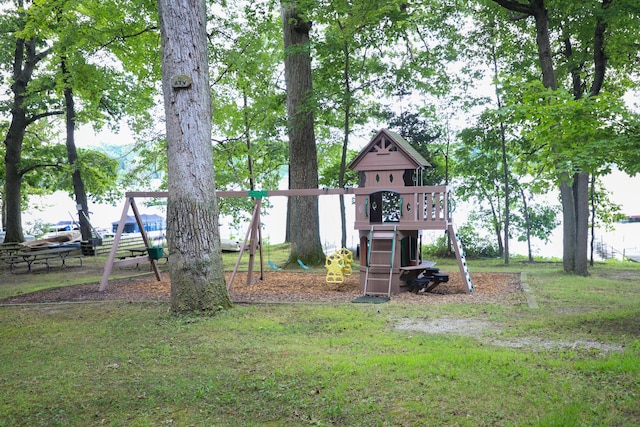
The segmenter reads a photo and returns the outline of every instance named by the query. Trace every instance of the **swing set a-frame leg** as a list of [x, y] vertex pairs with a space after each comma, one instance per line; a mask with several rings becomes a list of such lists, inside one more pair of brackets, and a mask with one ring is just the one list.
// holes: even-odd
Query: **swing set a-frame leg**
[[254, 209], [242, 246], [227, 287], [228, 291], [231, 288], [243, 256], [245, 248], [249, 247], [249, 261], [247, 277], [247, 285], [250, 285], [252, 281], [256, 250], [259, 246], [260, 268], [260, 275], [258, 280], [263, 280], [264, 276], [263, 251], [262, 246], [262, 239], [260, 227], [260, 220], [261, 198], [256, 198]]
[[[135, 201], [133, 197], [128, 197], [125, 202], [120, 221], [118, 224], [115, 236], [107, 262], [105, 266], [99, 289], [100, 292], [105, 291], [108, 284], [108, 280], [114, 265], [116, 264], [115, 259], [118, 248], [128, 215], [129, 208], [130, 206], [132, 210], [143, 240], [145, 247], [149, 248], [151, 246], [142, 220]], [[158, 265], [157, 260], [148, 258], [157, 280], [161, 281], [161, 274]], [[123, 261], [118, 261], [121, 263], [126, 263]]]

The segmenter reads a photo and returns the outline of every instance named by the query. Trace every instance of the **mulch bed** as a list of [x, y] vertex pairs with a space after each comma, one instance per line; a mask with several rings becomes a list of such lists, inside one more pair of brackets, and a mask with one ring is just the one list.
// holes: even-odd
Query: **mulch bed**
[[[327, 284], [323, 273], [277, 271], [277, 272], [265, 272], [263, 280], [247, 285], [246, 273], [238, 273], [235, 278], [230, 293], [233, 302], [240, 303], [326, 302], [349, 302], [361, 295], [358, 274], [347, 276], [343, 284]], [[511, 305], [524, 303], [525, 299], [520, 287], [520, 275], [509, 273], [472, 273], [472, 278], [475, 288], [473, 294], [466, 294], [459, 273], [450, 273], [450, 282], [441, 284], [431, 292], [418, 294], [407, 292], [392, 296], [391, 302], [430, 304], [442, 304], [495, 303]], [[165, 302], [170, 300], [170, 287], [169, 274], [164, 272], [162, 281], [157, 281], [153, 275], [110, 281], [105, 292], [99, 292], [97, 284], [71, 286], [43, 291], [13, 297], [0, 301], [4, 304], [64, 302], [101, 301], [109, 300], [130, 301], [154, 301]], [[229, 283], [230, 274], [226, 275]]]

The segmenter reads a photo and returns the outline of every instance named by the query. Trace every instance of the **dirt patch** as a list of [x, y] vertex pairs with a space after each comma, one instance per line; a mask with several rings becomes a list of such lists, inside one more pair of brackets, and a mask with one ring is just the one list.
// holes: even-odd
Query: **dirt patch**
[[[278, 271], [277, 272], [265, 272], [263, 280], [247, 285], [246, 273], [238, 273], [235, 278], [230, 293], [232, 300], [236, 303], [316, 302], [349, 302], [360, 295], [359, 274], [348, 276], [343, 284], [327, 284], [323, 273]], [[114, 280], [110, 281], [106, 291], [99, 293], [97, 284], [70, 286], [27, 294], [5, 299], [2, 303], [9, 304], [16, 303], [69, 302], [114, 300], [129, 301], [170, 301], [170, 287], [169, 274], [164, 272], [162, 281], [157, 281], [154, 276], [147, 276]], [[472, 294], [465, 293], [460, 274], [451, 273], [449, 282], [441, 284], [430, 293], [418, 294], [406, 292], [392, 297], [392, 301], [404, 303], [436, 304], [473, 303], [495, 303], [512, 305], [524, 303], [524, 297], [520, 289], [520, 274], [502, 273], [476, 273], [471, 275], [475, 288]], [[227, 276], [227, 284], [230, 278], [229, 272]]]
[[592, 275], [599, 277], [624, 281], [632, 281], [637, 282], [640, 277], [640, 271], [636, 270], [619, 270], [596, 270], [592, 271]]
[[515, 337], [504, 339], [496, 338], [494, 334], [498, 334], [503, 330], [500, 324], [483, 319], [473, 318], [440, 318], [431, 320], [421, 319], [400, 319], [395, 326], [398, 330], [429, 334], [453, 334], [473, 337], [489, 344], [504, 347], [538, 351], [556, 351], [568, 349], [594, 351], [602, 355], [612, 352], [623, 352], [625, 348], [616, 344], [608, 344], [596, 341], [588, 340], [563, 341], [559, 340], [547, 340], [537, 337]]
[[401, 330], [422, 332], [429, 334], [448, 334], [450, 333], [468, 336], [479, 336], [488, 330], [499, 330], [498, 326], [485, 320], [466, 318], [442, 318], [429, 321], [418, 319], [404, 319], [398, 322], [396, 328]]

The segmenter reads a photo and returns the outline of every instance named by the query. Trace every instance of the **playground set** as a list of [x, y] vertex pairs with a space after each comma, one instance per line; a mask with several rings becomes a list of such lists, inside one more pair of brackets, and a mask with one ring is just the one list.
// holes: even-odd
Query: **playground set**
[[[249, 254], [247, 284], [264, 278], [264, 261], [260, 223], [261, 202], [263, 197], [288, 196], [354, 195], [355, 199], [355, 228], [359, 234], [360, 262], [360, 290], [364, 296], [389, 296], [405, 291], [421, 289], [427, 291], [448, 280], [450, 276], [440, 273], [433, 262], [422, 260], [421, 247], [423, 231], [441, 231], [448, 232], [454, 248], [465, 290], [470, 293], [473, 287], [462, 248], [449, 208], [452, 189], [448, 186], [422, 186], [422, 172], [431, 165], [405, 140], [394, 132], [382, 128], [348, 166], [359, 173], [359, 184], [358, 188], [239, 191], [217, 191], [217, 197], [253, 197], [255, 205], [243, 246]], [[116, 260], [116, 254], [130, 206], [139, 225], [144, 244], [150, 246], [134, 198], [167, 197], [167, 192], [128, 192], [120, 222], [117, 227], [112, 248], [106, 264], [99, 290], [105, 291], [113, 267], [149, 261], [157, 279], [161, 280], [156, 258], [152, 256]], [[352, 252], [344, 247], [326, 258], [327, 282], [340, 284], [351, 272]], [[232, 285], [243, 255], [241, 251], [228, 284]], [[258, 278], [253, 278], [256, 255], [260, 257]]]

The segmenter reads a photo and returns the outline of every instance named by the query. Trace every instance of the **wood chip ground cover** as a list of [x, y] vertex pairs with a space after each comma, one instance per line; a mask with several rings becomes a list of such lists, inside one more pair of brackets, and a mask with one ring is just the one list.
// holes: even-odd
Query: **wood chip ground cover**
[[[246, 273], [237, 273], [230, 291], [232, 300], [236, 303], [330, 302], [349, 302], [360, 295], [359, 278], [358, 274], [347, 276], [345, 282], [340, 284], [330, 284], [326, 283], [324, 274], [312, 272], [297, 272], [280, 271], [276, 272], [265, 272], [263, 280], [247, 285]], [[520, 275], [511, 273], [474, 273], [472, 277], [475, 288], [473, 294], [467, 294], [464, 290], [460, 274], [450, 273], [450, 282], [439, 285], [433, 292], [422, 294], [406, 292], [392, 296], [392, 302], [424, 304], [448, 304], [495, 303], [511, 305], [525, 303], [525, 299], [520, 287]], [[169, 275], [165, 272], [161, 281], [157, 281], [154, 276], [135, 277], [126, 279], [111, 280], [105, 292], [98, 292], [98, 284], [70, 286], [6, 298], [2, 303], [19, 303], [101, 301], [106, 300], [141, 301], [170, 301], [170, 284]], [[227, 284], [231, 274], [227, 273]]]

